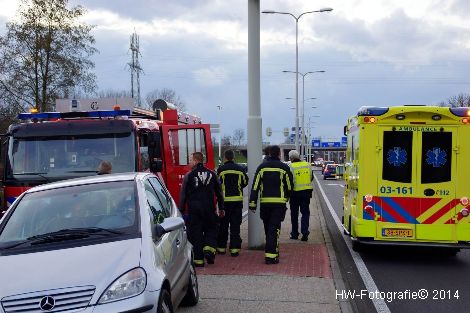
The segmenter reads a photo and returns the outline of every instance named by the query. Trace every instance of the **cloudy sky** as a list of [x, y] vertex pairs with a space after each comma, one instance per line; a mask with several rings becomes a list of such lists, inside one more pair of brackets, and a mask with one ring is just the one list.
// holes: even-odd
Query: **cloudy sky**
[[[299, 72], [322, 70], [327, 72], [308, 75], [305, 79], [305, 98], [318, 98], [305, 102], [305, 116], [319, 115], [312, 118], [313, 134], [325, 138], [340, 138], [345, 120], [364, 105], [388, 106], [406, 104], [435, 104], [461, 92], [470, 92], [470, 18], [470, 1], [466, 0], [323, 0], [261, 0], [261, 10], [268, 9], [296, 14], [332, 6], [333, 12], [304, 15], [299, 22]], [[231, 135], [236, 128], [246, 128], [248, 105], [247, 52], [247, 0], [71, 0], [71, 4], [79, 4], [89, 9], [84, 21], [97, 26], [93, 31], [99, 53], [94, 58], [99, 89], [130, 89], [130, 74], [126, 65], [130, 61], [129, 38], [134, 29], [140, 36], [141, 62], [144, 72], [141, 81], [143, 95], [156, 88], [172, 88], [185, 100], [189, 112], [202, 116], [205, 122], [223, 124], [223, 133]], [[264, 140], [274, 143], [283, 141], [282, 128], [295, 126], [295, 101], [284, 99], [288, 97], [295, 98], [295, 75], [281, 72], [285, 70], [295, 71], [295, 21], [290, 16], [262, 14], [261, 19], [261, 94], [263, 129], [270, 126], [274, 132], [270, 139], [263, 134]], [[0, 33], [4, 32], [4, 23], [14, 16], [18, 2], [13, 0], [0, 0]], [[220, 105], [222, 110], [215, 109]]]

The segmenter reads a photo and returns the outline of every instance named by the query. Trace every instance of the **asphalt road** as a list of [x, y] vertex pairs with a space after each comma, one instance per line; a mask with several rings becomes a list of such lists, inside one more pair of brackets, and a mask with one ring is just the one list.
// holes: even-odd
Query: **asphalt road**
[[[368, 247], [367, 250], [358, 254], [364, 263], [379, 291], [387, 293], [383, 295], [387, 298], [381, 302], [387, 306], [382, 312], [430, 312], [434, 313], [449, 312], [470, 312], [470, 250], [463, 250], [455, 256], [446, 255], [443, 251], [420, 248], [379, 247]], [[349, 287], [358, 292], [365, 287], [358, 274], [351, 256], [342, 238], [350, 239], [341, 233], [335, 224], [328, 209], [323, 208], [330, 232], [336, 239], [335, 249], [337, 253], [343, 276], [348, 280]], [[314, 171], [327, 197], [340, 220], [342, 216], [342, 196], [344, 188], [344, 182], [339, 180], [323, 180], [319, 171]], [[367, 296], [362, 298], [355, 297], [354, 305], [357, 312], [375, 311], [373, 306]], [[392, 300], [393, 292], [402, 292], [403, 295], [409, 298], [405, 293], [417, 292], [415, 300], [396, 299]], [[419, 300], [419, 296], [426, 298]], [[394, 296], [399, 297], [398, 293]], [[374, 292], [377, 290], [368, 290]]]

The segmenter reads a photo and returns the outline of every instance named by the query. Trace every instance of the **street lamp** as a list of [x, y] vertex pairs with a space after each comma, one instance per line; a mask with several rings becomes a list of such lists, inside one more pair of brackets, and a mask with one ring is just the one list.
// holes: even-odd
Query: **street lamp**
[[316, 123], [311, 121], [312, 117], [321, 117], [318, 115], [312, 115], [314, 116], [309, 116], [308, 123], [307, 122], [308, 136], [308, 149], [306, 149], [307, 151], [307, 159], [309, 163], [311, 163], [312, 157], [312, 153], [311, 132], [311, 128], [315, 128], [315, 126], [311, 126], [312, 124], [316, 124]]
[[[305, 73], [290, 71], [284, 70], [283, 73], [292, 73], [296, 74], [296, 78], [298, 78], [298, 74], [302, 76], [302, 89], [303, 93], [302, 108], [302, 123], [301, 127], [302, 131], [301, 136], [302, 140], [301, 147], [301, 151], [299, 151], [301, 155], [301, 158], [303, 158], [305, 153], [305, 133], [303, 129], [305, 120], [304, 122], [305, 97], [305, 78], [308, 74], [319, 73], [325, 73], [325, 71], [324, 70], [314, 71], [310, 71]], [[306, 100], [313, 99], [317, 99], [318, 98], [310, 98]]]
[[[221, 156], [221, 135], [222, 131], [221, 126], [221, 114], [219, 117], [219, 139], [218, 156], [218, 165], [220, 165], [222, 161]], [[217, 105], [217, 109], [218, 109], [220, 114], [222, 107], [223, 106]]]
[[[301, 17], [307, 14], [314, 13], [329, 12], [333, 10], [332, 8], [321, 8], [323, 9], [313, 11], [309, 11], [301, 13], [300, 15], [296, 16], [294, 14], [287, 12], [282, 12], [271, 10], [263, 10], [262, 13], [267, 14], [278, 14], [289, 15], [293, 17], [295, 19], [296, 23], [296, 71], [294, 72], [298, 73], [298, 22]], [[296, 75], [296, 131], [295, 142], [296, 150], [299, 151], [299, 142], [298, 140], [299, 132], [298, 97], [298, 75]]]

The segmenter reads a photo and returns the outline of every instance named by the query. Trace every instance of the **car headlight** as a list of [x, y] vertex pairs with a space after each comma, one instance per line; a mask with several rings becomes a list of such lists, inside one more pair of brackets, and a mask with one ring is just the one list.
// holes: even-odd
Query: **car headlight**
[[141, 268], [136, 268], [124, 274], [114, 281], [106, 290], [99, 299], [98, 303], [101, 304], [105, 303], [124, 299], [136, 296], [142, 293], [146, 286], [146, 272]]

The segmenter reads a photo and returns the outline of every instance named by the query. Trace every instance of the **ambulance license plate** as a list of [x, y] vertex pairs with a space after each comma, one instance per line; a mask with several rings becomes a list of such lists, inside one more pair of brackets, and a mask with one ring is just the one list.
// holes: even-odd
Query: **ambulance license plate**
[[413, 237], [413, 230], [409, 229], [399, 229], [386, 228], [382, 229], [382, 236], [385, 237], [397, 237], [406, 238]]

